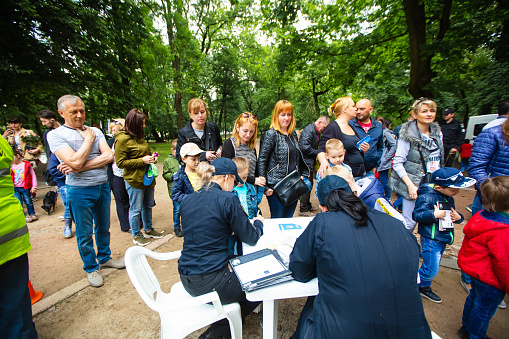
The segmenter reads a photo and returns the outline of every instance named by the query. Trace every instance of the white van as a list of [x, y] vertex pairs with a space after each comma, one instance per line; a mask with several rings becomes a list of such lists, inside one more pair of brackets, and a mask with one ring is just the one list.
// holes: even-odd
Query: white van
[[498, 114], [490, 114], [488, 115], [475, 116], [469, 117], [468, 123], [465, 134], [465, 139], [469, 139], [472, 144], [474, 139], [480, 134], [485, 125], [494, 120], [498, 117]]

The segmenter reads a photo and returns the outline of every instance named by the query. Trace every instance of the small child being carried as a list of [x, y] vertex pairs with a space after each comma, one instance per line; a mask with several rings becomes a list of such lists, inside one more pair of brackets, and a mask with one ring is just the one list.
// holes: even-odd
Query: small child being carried
[[[351, 167], [343, 162], [344, 160], [346, 151], [345, 151], [343, 143], [338, 139], [330, 139], [326, 142], [325, 151], [325, 156], [329, 163], [330, 167], [338, 166], [342, 166], [349, 170], [350, 173], [352, 173]], [[318, 198], [317, 191], [318, 183], [323, 179], [317, 172], [316, 179], [315, 194]]]

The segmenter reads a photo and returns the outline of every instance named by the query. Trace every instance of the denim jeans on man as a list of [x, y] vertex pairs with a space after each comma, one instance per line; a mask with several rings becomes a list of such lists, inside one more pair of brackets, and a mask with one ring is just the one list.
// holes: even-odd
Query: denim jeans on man
[[133, 237], [139, 234], [142, 226], [140, 222], [143, 222], [143, 227], [146, 233], [152, 229], [152, 208], [155, 204], [154, 195], [154, 187], [142, 189], [131, 187], [127, 181], [125, 183], [127, 191], [129, 195], [130, 208], [129, 211], [129, 220]]
[[495, 313], [499, 304], [500, 304], [505, 295], [504, 291], [490, 285], [484, 283], [472, 277], [471, 280], [472, 288], [469, 295], [466, 299], [462, 317], [462, 322], [466, 329], [471, 339], [485, 338], [487, 330], [488, 330], [489, 322]]
[[173, 203], [173, 215], [174, 227], [175, 229], [180, 228], [180, 205], [178, 202], [174, 201], [172, 201]]
[[[105, 263], [111, 259], [110, 240], [110, 207], [111, 203], [110, 186], [107, 182], [100, 185], [92, 186], [72, 186], [66, 185], [67, 197], [68, 204], [71, 216], [76, 228], [76, 237], [80, 256], [84, 264], [83, 269], [89, 273], [99, 269], [99, 264]], [[93, 235], [95, 231], [95, 241], [97, 249], [97, 254], [95, 253], [93, 241]]]
[[292, 218], [296, 208], [298, 200], [286, 207], [284, 206], [274, 192], [272, 195], [267, 197], [268, 203], [269, 203], [270, 213], [270, 218]]
[[421, 267], [418, 272], [421, 280], [418, 287], [429, 287], [431, 284], [433, 279], [437, 276], [439, 269], [439, 265], [444, 251], [446, 246], [445, 242], [433, 240], [425, 237], [421, 237], [422, 255], [423, 261]]
[[22, 187], [14, 187], [14, 196], [20, 201], [22, 208], [23, 206], [23, 202], [26, 204], [27, 208], [27, 212], [30, 216], [35, 214], [35, 212], [31, 195], [30, 189], [26, 189]]
[[65, 184], [64, 186], [62, 186], [58, 187], [60, 193], [61, 199], [63, 203], [65, 208], [64, 213], [64, 219], [71, 218], [71, 217], [68, 205], [67, 196], [67, 192]]

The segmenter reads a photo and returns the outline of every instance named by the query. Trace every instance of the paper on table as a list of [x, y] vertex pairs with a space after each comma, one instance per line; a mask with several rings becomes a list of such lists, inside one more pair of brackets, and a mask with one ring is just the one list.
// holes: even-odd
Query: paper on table
[[253, 281], [276, 274], [286, 271], [286, 267], [283, 267], [279, 261], [273, 255], [269, 255], [235, 266], [235, 270], [238, 276], [240, 281], [244, 283]]

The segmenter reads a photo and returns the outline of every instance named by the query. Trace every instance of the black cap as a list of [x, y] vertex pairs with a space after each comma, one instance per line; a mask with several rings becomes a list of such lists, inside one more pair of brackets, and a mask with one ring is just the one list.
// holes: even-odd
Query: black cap
[[329, 175], [318, 183], [317, 191], [317, 195], [320, 205], [326, 206], [328, 196], [330, 192], [336, 189], [341, 189], [348, 193], [352, 193], [350, 186], [347, 181], [340, 177], [336, 175]]
[[442, 115], [446, 116], [444, 115], [447, 115], [455, 113], [454, 109], [453, 109], [447, 108], [449, 109], [445, 109], [442, 114]]
[[231, 159], [227, 158], [219, 158], [211, 162], [211, 164], [215, 169], [215, 173], [214, 171], [213, 175], [224, 175], [228, 174], [235, 175], [238, 182], [243, 185], [244, 184], [243, 180], [239, 177], [237, 167], [236, 165]]

